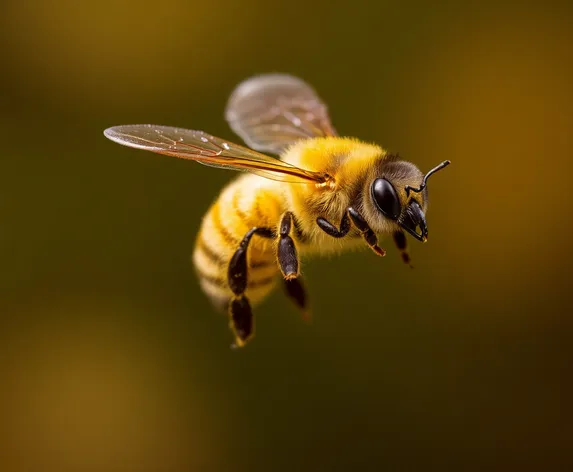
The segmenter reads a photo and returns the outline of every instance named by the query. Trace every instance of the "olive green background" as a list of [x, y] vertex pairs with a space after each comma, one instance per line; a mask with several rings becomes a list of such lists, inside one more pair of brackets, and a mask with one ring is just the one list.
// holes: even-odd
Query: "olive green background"
[[[573, 125], [573, 12], [570, 4], [547, 1], [520, 5], [504, 2], [315, 2], [144, 0], [135, 1], [5, 0], [0, 7], [1, 86], [0, 259], [0, 469], [4, 471], [171, 471], [413, 470], [562, 470], [573, 466], [572, 400], [573, 314], [571, 309]], [[234, 85], [249, 76], [266, 72], [285, 72], [301, 76], [315, 86], [328, 105], [339, 133], [374, 141], [426, 170], [447, 158], [453, 165], [430, 180], [429, 243], [410, 242], [414, 271], [403, 265], [391, 241], [384, 241], [388, 256], [380, 260], [367, 250], [328, 259], [304, 260], [303, 271], [312, 299], [314, 322], [307, 326], [279, 290], [257, 310], [257, 337], [244, 351], [232, 352], [226, 318], [212, 311], [197, 284], [189, 260], [201, 216], [232, 173], [121, 147], [103, 138], [102, 129], [116, 124], [153, 123], [201, 129], [237, 141], [222, 118], [225, 102]]]

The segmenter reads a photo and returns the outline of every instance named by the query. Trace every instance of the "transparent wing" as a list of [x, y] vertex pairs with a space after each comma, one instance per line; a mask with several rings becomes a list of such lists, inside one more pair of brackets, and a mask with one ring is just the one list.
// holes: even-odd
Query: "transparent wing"
[[250, 78], [238, 85], [228, 101], [225, 113], [226, 118], [233, 131], [241, 137], [249, 147], [261, 151], [279, 154], [288, 146], [301, 139], [324, 136], [335, 136], [336, 132], [331, 124], [326, 107], [312, 87], [299, 78], [282, 74], [270, 74]]
[[153, 152], [196, 161], [202, 164], [210, 166], [250, 172], [270, 179], [289, 182], [322, 182], [326, 180], [324, 174], [304, 170], [275, 158], [264, 155], [244, 147], [210, 135], [204, 132], [171, 127], [146, 124], [125, 125], [109, 128], [104, 131], [104, 135], [111, 140], [123, 145]]

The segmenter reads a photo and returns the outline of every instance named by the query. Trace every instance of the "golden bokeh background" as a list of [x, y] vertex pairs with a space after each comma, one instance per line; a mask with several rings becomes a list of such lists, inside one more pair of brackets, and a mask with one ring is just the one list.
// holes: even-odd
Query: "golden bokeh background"
[[[457, 470], [563, 470], [573, 467], [572, 405], [573, 315], [570, 290], [573, 218], [570, 184], [573, 167], [573, 8], [569, 2], [365, 2], [280, 2], [216, 0], [3, 1], [0, 12], [2, 166], [0, 192], [1, 225], [0, 318], [0, 471], [102, 471]], [[101, 131], [110, 125], [147, 122], [201, 129], [236, 141], [223, 118], [223, 108], [233, 86], [250, 75], [276, 71], [298, 75], [311, 82], [327, 102], [338, 131], [378, 143], [427, 169], [448, 158], [453, 164], [430, 181], [429, 243], [410, 242], [415, 270], [408, 270], [387, 240], [388, 257], [380, 261], [368, 251], [303, 262], [314, 309], [314, 322], [308, 327], [279, 291], [257, 309], [257, 338], [245, 351], [231, 351], [226, 319], [213, 312], [195, 280], [189, 258], [201, 215], [232, 174], [117, 146], [104, 138]]]

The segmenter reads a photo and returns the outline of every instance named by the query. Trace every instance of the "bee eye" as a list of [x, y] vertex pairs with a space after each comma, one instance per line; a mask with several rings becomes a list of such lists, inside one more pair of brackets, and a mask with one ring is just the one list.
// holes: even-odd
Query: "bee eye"
[[383, 178], [378, 178], [373, 183], [371, 187], [371, 192], [373, 200], [380, 211], [387, 217], [393, 220], [397, 220], [400, 214], [401, 208], [400, 202], [397, 194], [392, 184], [387, 180]]

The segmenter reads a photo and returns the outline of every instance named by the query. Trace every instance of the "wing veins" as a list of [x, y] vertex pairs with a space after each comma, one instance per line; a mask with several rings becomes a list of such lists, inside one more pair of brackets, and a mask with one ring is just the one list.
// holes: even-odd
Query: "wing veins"
[[[280, 154], [291, 145], [302, 138], [336, 136], [336, 132], [331, 124], [325, 104], [310, 85], [298, 78], [283, 74], [269, 74], [250, 78], [238, 85], [228, 101], [226, 109], [226, 117], [231, 127], [250, 147], [259, 151]], [[275, 126], [282, 126], [278, 130]]]
[[[150, 125], [124, 125], [106, 130], [107, 137], [121, 144], [187, 160], [194, 160], [205, 165], [252, 172], [259, 175], [279, 181], [296, 182], [309, 181], [317, 183], [324, 183], [329, 178], [324, 174], [303, 169], [284, 161], [270, 157], [247, 148], [210, 135], [200, 131]], [[283, 177], [295, 177], [296, 179], [287, 179]]]

